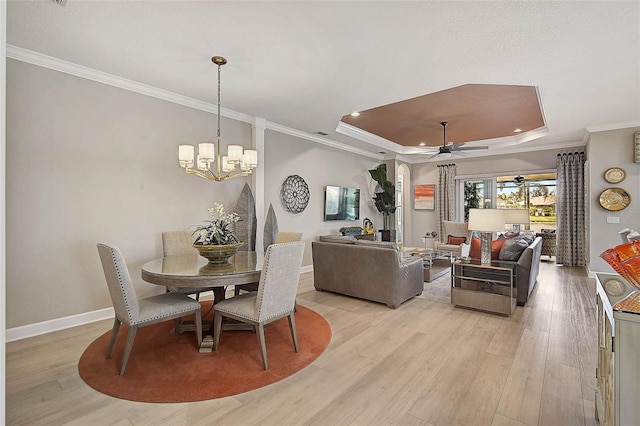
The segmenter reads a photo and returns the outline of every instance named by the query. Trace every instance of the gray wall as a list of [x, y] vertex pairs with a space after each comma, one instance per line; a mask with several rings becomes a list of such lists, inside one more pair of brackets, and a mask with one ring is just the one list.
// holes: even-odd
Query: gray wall
[[[179, 230], [207, 219], [207, 209], [215, 201], [234, 206], [246, 177], [221, 184], [186, 175], [177, 162], [177, 146], [181, 143], [194, 143], [215, 138], [216, 124], [214, 115], [13, 60], [7, 60], [7, 254], [6, 298], [8, 328], [91, 311], [111, 306], [96, 249], [97, 241], [118, 245], [127, 260], [138, 295], [142, 297], [164, 291], [159, 287], [143, 282], [140, 277], [140, 266], [148, 260], [161, 256], [161, 231]], [[222, 119], [223, 139], [249, 144], [251, 140], [250, 125]]]
[[[364, 217], [372, 219], [376, 228], [382, 225], [382, 217], [375, 209], [372, 200], [374, 184], [368, 173], [369, 169], [376, 167], [380, 162], [376, 160], [344, 152], [291, 136], [267, 130], [265, 141], [265, 160], [267, 164], [265, 171], [265, 210], [271, 202], [278, 220], [279, 230], [301, 232], [306, 243], [303, 265], [312, 265], [311, 241], [317, 240], [318, 236], [338, 233], [339, 228], [346, 226], [361, 226]], [[334, 221], [324, 222], [324, 191], [326, 185], [360, 188], [360, 221]], [[310, 193], [309, 204], [303, 212], [296, 214], [287, 212], [280, 201], [280, 191], [282, 183], [289, 175], [300, 175], [308, 185]]]
[[[640, 232], [640, 164], [633, 163], [634, 146], [633, 141], [634, 132], [640, 131], [640, 127], [598, 132], [591, 133], [588, 141], [589, 177], [590, 194], [588, 206], [590, 212], [589, 216], [588, 231], [590, 235], [590, 249], [588, 255], [588, 267], [591, 272], [614, 272], [612, 268], [599, 257], [600, 253], [619, 244], [618, 231], [625, 228], [635, 229]], [[620, 187], [629, 193], [631, 200], [630, 206], [620, 212], [611, 212], [602, 208], [598, 202], [600, 193], [604, 190], [613, 187]], [[617, 184], [611, 184], [605, 181], [604, 172], [611, 167], [622, 167], [627, 173], [625, 180]], [[607, 217], [619, 217], [619, 223], [615, 224], [607, 223]]]

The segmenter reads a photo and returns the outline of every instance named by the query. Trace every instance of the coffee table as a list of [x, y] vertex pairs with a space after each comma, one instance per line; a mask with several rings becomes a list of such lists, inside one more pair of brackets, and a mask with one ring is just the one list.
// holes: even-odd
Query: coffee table
[[450, 270], [452, 261], [452, 256], [450, 252], [436, 250], [429, 248], [424, 249], [420, 248], [418, 249], [414, 248], [405, 252], [415, 256], [419, 256], [423, 259], [424, 279], [425, 282], [430, 282], [439, 277], [443, 276]]

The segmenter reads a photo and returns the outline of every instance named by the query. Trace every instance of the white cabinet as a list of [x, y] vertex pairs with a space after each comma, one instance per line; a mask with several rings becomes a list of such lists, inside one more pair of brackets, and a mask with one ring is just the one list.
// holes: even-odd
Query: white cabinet
[[618, 425], [623, 426], [640, 425], [640, 312], [623, 311], [615, 308], [615, 304], [633, 292], [635, 288], [617, 274], [596, 274], [597, 290], [598, 340], [598, 355], [596, 393], [596, 417], [602, 425]]

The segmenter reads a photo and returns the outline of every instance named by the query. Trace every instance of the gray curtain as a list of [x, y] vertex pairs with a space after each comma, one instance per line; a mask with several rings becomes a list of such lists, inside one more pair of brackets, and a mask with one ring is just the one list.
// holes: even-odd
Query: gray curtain
[[585, 246], [586, 242], [585, 213], [586, 208], [584, 195], [585, 187], [585, 153], [581, 152], [557, 154], [556, 202], [557, 238], [556, 263], [571, 266], [585, 266]]
[[436, 196], [437, 206], [437, 227], [439, 240], [443, 241], [444, 230], [443, 225], [443, 220], [451, 221], [455, 220], [455, 186], [456, 164], [445, 164], [443, 165], [438, 165], [438, 187]]

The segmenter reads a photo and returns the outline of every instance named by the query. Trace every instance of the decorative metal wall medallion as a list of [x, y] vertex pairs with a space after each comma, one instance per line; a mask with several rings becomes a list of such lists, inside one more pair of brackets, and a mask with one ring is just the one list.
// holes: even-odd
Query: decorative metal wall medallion
[[308, 204], [310, 196], [308, 185], [303, 178], [297, 175], [288, 176], [283, 183], [281, 189], [281, 202], [286, 211], [293, 213], [302, 213]]

